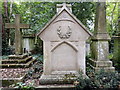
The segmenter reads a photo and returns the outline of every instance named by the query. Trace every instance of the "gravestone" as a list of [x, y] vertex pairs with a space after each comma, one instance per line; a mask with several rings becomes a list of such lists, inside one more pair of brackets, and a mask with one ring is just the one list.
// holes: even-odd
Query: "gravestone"
[[34, 50], [35, 45], [34, 47], [35, 41], [35, 36], [33, 35], [24, 35], [23, 38], [23, 45], [24, 53], [31, 53], [32, 50]]
[[10, 23], [6, 23], [5, 26], [5, 28], [15, 28], [15, 54], [18, 55], [22, 54], [23, 49], [22, 48], [22, 33], [20, 29], [24, 29], [29, 28], [29, 25], [27, 24], [21, 24], [20, 21], [20, 15], [16, 14], [18, 15], [15, 15], [15, 23], [14, 24]]
[[61, 83], [72, 83], [80, 71], [84, 74], [85, 74], [86, 64], [85, 56], [86, 50], [86, 41], [91, 35], [89, 31], [87, 29], [72, 13], [70, 7], [68, 9], [69, 4], [66, 5], [65, 3], [57, 6], [61, 7], [59, 6], [63, 7], [56, 10], [58, 11], [57, 13], [52, 19], [38, 34], [39, 37], [43, 40], [44, 54], [44, 64], [43, 73], [40, 79], [40, 83], [42, 84]]
[[108, 41], [111, 39], [108, 33], [107, 34], [106, 25], [106, 15], [105, 11], [106, 13], [105, 4], [107, 3], [103, 2], [100, 2], [98, 3], [97, 4], [96, 16], [95, 21], [95, 27], [94, 34], [92, 38], [91, 48], [92, 58], [90, 60], [90, 65], [96, 72], [102, 70], [100, 69], [104, 69], [106, 71], [114, 71], [115, 69], [112, 65], [112, 61], [110, 61], [108, 57], [109, 55], [109, 50], [108, 52], [109, 48]]
[[89, 56], [90, 54], [90, 43], [88, 42], [86, 42], [86, 56]]

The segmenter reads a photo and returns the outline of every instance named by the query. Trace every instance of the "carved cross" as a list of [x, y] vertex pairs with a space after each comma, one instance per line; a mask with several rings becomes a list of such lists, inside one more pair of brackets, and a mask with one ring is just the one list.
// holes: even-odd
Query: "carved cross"
[[22, 50], [23, 52], [22, 47], [22, 33], [20, 29], [24, 29], [29, 28], [29, 25], [27, 24], [21, 24], [20, 21], [20, 15], [16, 14], [18, 15], [15, 15], [15, 23], [11, 24], [12, 23], [5, 23], [5, 28], [14, 28], [15, 30], [15, 54], [18, 55], [22, 54]]
[[61, 4], [57, 4], [57, 12], [59, 12], [60, 11], [62, 7], [66, 7], [72, 12], [71, 4], [68, 4], [65, 3]]

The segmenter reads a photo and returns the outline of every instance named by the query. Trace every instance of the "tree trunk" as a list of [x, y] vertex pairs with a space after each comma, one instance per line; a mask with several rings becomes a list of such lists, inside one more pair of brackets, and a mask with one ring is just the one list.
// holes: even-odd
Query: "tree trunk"
[[[0, 8], [0, 56], [2, 56], [2, 37], [1, 39], [2, 35], [2, 12], [1, 14], [2, 10], [1, 7], [0, 6]], [[1, 6], [2, 6], [2, 3], [0, 1], [0, 5]], [[0, 83], [1, 83], [1, 82], [0, 81]], [[1, 86], [1, 85], [0, 84], [0, 86]]]
[[9, 29], [5, 29], [5, 23], [9, 23], [10, 21], [8, 11], [8, 4], [7, 0], [4, 0], [3, 5], [4, 10], [3, 17], [3, 24], [2, 37], [2, 49], [3, 55], [8, 53], [7, 49], [8, 47], [9, 38], [9, 34], [10, 30]]
[[[9, 22], [8, 11], [8, 4], [7, 0], [4, 0], [4, 11], [3, 18], [4, 16], [3, 21], [4, 24]], [[5, 34], [6, 39], [7, 38], [8, 30], [9, 29], [4, 29], [3, 33], [4, 31]], [[4, 27], [5, 28], [5, 24]]]
[[120, 37], [120, 2], [118, 2], [118, 34]]

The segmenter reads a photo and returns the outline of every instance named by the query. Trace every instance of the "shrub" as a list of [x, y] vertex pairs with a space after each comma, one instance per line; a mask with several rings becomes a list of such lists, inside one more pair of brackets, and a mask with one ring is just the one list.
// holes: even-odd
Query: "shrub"
[[31, 82], [31, 85], [26, 85], [26, 84], [22, 82], [18, 82], [18, 83], [12, 85], [12, 87], [13, 87], [20, 90], [35, 90], [35, 89], [32, 84]]
[[80, 90], [89, 89], [95, 87], [94, 83], [92, 82], [90, 78], [86, 77], [83, 76], [82, 71], [81, 73], [80, 71], [79, 76], [77, 80], [77, 82], [79, 82], [76, 86], [76, 90]]
[[76, 84], [76, 89], [78, 90], [88, 88], [92, 90], [92, 89], [99, 88], [103, 89], [110, 88], [119, 88], [120, 82], [120, 74], [117, 72], [106, 72], [103, 70], [101, 70], [96, 73], [95, 74], [93, 70], [89, 70], [88, 73], [89, 78], [84, 78], [81, 73], [77, 81], [79, 82], [77, 86]]

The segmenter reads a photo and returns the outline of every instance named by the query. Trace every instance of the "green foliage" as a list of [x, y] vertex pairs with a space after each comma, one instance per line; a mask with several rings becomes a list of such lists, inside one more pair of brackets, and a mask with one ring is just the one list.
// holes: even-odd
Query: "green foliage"
[[[22, 22], [27, 23], [31, 25], [31, 30], [28, 31], [30, 32], [28, 33], [32, 32], [30, 33], [35, 33], [39, 31], [41, 29], [42, 29], [45, 24], [55, 15], [56, 11], [56, 3], [54, 2], [22, 2], [19, 4], [13, 3], [13, 11], [12, 9], [13, 13], [12, 11], [11, 21], [13, 21], [14, 15], [17, 14], [21, 14], [22, 16]], [[83, 24], [85, 24], [89, 29], [90, 27], [90, 25], [93, 24], [94, 17], [95, 5], [94, 3], [88, 2], [84, 3], [86, 2], [83, 3], [79, 2], [77, 4], [77, 2], [75, 3], [71, 3], [73, 8], [73, 13], [77, 18], [81, 20]], [[23, 33], [25, 33], [28, 32], [27, 30], [26, 32]]]
[[28, 70], [27, 73], [26, 78], [28, 79], [32, 79], [33, 77], [32, 76], [38, 73], [40, 74], [36, 77], [34, 78], [38, 78], [36, 79], [40, 78], [40, 75], [43, 71], [43, 56], [39, 54], [35, 54], [37, 55], [32, 55], [34, 59], [35, 57], [37, 60], [37, 62], [31, 67], [32, 68]]
[[113, 60], [113, 54], [111, 54], [113, 53], [109, 54], [108, 58], [111, 60], [112, 58]]
[[113, 60], [113, 64], [116, 70], [120, 73], [120, 60], [118, 59], [119, 60], [114, 60], [113, 58], [112, 62]]
[[55, 13], [55, 5], [54, 3], [46, 2], [20, 2], [20, 4], [13, 3], [13, 10], [11, 18], [11, 22], [13, 22], [15, 14], [20, 14], [22, 19], [23, 24], [24, 23], [26, 23], [30, 24], [30, 28], [32, 29], [26, 30], [22, 31], [24, 32], [22, 33], [27, 34], [29, 33], [32, 34], [36, 33], [35, 34], [41, 29], [42, 29], [43, 26], [52, 18]]
[[[37, 34], [43, 27], [56, 13], [56, 4], [58, 3], [54, 2], [21, 2], [18, 4], [19, 3], [14, 3], [8, 2], [8, 15], [10, 16], [8, 16], [10, 20], [10, 23], [13, 23], [15, 18], [15, 14], [20, 14], [21, 16], [21, 23], [25, 23], [30, 24], [30, 29], [24, 30], [22, 31], [24, 35], [25, 34]], [[77, 18], [81, 20], [83, 24], [84, 24], [88, 27], [90, 27], [91, 22], [93, 23], [94, 4], [92, 3], [83, 3], [79, 2], [81, 3], [72, 3], [73, 7], [73, 15], [74, 13]], [[10, 29], [10, 36], [12, 43], [13, 45], [14, 43], [15, 31], [14, 29]], [[4, 39], [3, 37], [3, 41], [2, 43], [6, 45], [3, 45], [3, 55], [5, 50], [6, 52], [6, 50], [8, 46], [8, 42], [6, 40], [8, 40], [8, 39], [7, 37], [5, 41], [5, 37]], [[3, 10], [2, 10], [3, 12], [2, 13], [4, 17], [4, 11], [5, 13], [4, 6], [2, 6]], [[40, 50], [41, 49], [36, 49], [36, 50]], [[33, 51], [32, 52], [36, 51], [35, 50]], [[11, 6], [13, 7], [10, 7]]]
[[87, 89], [92, 88], [94, 87], [92, 85], [93, 83], [90, 78], [84, 77], [83, 78], [83, 73], [81, 72], [80, 71], [79, 76], [77, 80], [79, 82], [76, 86], [76, 90], [79, 90], [87, 88]]
[[43, 54], [43, 50], [41, 45], [38, 45], [34, 44], [34, 49], [30, 51], [32, 55], [33, 54], [37, 54], [38, 56], [38, 53]]
[[107, 26], [107, 30], [111, 36], [114, 35], [118, 34], [117, 33], [116, 30], [117, 32], [118, 18], [118, 3], [116, 2], [109, 2], [107, 3], [106, 14]]
[[8, 59], [8, 56], [7, 56], [3, 55], [5, 56], [0, 56], [1, 59]]
[[[19, 4], [15, 3], [12, 4], [12, 9], [11, 7], [12, 11], [10, 15], [10, 7], [11, 3], [10, 1], [8, 5], [8, 9], [10, 20], [10, 22], [14, 22], [15, 14], [20, 14], [22, 19], [21, 21], [23, 21], [20, 23], [26, 23], [30, 24], [30, 28], [29, 30], [25, 30], [24, 29], [23, 34], [29, 34], [27, 33], [34, 34], [35, 34], [39, 32], [39, 30], [41, 30], [46, 23], [55, 15], [56, 11], [56, 2], [20, 2]], [[77, 3], [72, 3], [73, 7], [73, 15], [74, 13], [76, 17], [81, 20], [83, 24], [84, 24], [88, 27], [90, 27], [91, 21], [93, 24], [93, 21], [94, 17], [93, 19], [94, 14], [93, 16], [94, 10], [94, 4], [89, 2], [85, 3], [81, 3], [81, 2], [79, 3], [75, 2]], [[10, 38], [14, 39], [13, 36], [14, 38], [13, 34], [14, 36], [14, 30], [11, 30], [10, 36], [11, 36], [13, 37]]]
[[82, 74], [81, 73], [78, 79], [79, 84], [75, 87], [79, 90], [80, 89], [87, 88], [85, 87], [90, 88], [94, 88], [92, 89], [99, 88], [103, 89], [110, 88], [119, 88], [120, 82], [120, 74], [117, 72], [106, 72], [103, 70], [101, 70], [96, 73], [94, 73], [94, 71], [90, 69], [87, 71], [89, 78], [83, 78]]
[[43, 55], [39, 54], [34, 54], [36, 55], [31, 55], [36, 58], [38, 62], [43, 63]]
[[73, 13], [83, 24], [91, 30], [93, 30], [94, 19], [95, 11], [95, 3], [93, 2], [76, 2], [71, 4], [73, 4]]
[[35, 90], [35, 87], [33, 87], [32, 82], [30, 86], [29, 86], [22, 82], [18, 82], [18, 83], [12, 85], [12, 86], [21, 90]]
[[[2, 55], [8, 55], [12, 54], [12, 48], [7, 46], [4, 44], [2, 46]], [[3, 43], [3, 42], [2, 41], [2, 43]]]
[[73, 82], [76, 77], [74, 73], [68, 73], [70, 74], [65, 74], [63, 78], [63, 82], [65, 82], [69, 83]]

